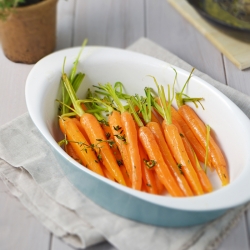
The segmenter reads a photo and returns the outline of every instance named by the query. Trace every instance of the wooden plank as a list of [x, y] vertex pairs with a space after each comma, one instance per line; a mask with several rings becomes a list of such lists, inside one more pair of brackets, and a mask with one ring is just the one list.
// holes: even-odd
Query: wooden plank
[[219, 26], [214, 25], [205, 19], [185, 0], [168, 0], [186, 19], [196, 27], [199, 32], [200, 32], [215, 46], [230, 60], [241, 70], [250, 67], [250, 34], [247, 32], [243, 32], [241, 33], [237, 31]]
[[74, 30], [73, 26], [74, 22], [75, 0], [66, 1], [64, 0], [60, 0], [58, 1], [57, 10], [57, 42], [56, 49], [54, 50], [58, 50], [70, 47], [73, 45], [73, 30]]
[[9, 60], [5, 57], [1, 48], [0, 49], [0, 74], [1, 78], [0, 91], [0, 126], [7, 122], [24, 113], [27, 111], [25, 100], [25, 94], [24, 92], [25, 88], [25, 84], [27, 76], [33, 65], [29, 65], [14, 63]]
[[17, 249], [20, 250], [34, 249], [39, 250], [48, 250], [50, 242], [50, 233], [42, 226], [40, 222], [36, 220], [27, 209], [14, 197], [10, 194], [7, 188], [0, 178], [0, 233], [0, 249], [7, 250]]
[[165, 0], [156, 0], [154, 1], [146, 0], [146, 30], [147, 38], [155, 42], [176, 55], [188, 63], [202, 72], [206, 73], [219, 82], [226, 83], [226, 80], [224, 74], [223, 62], [221, 54], [217, 49], [190, 24]]
[[142, 36], [144, 36], [144, 0], [128, 0], [124, 1], [120, 0], [94, 0], [96, 1], [88, 0], [83, 1], [81, 0], [77, 0], [76, 5], [76, 15], [74, 29], [74, 46], [78, 45], [79, 46], [86, 37], [91, 45], [96, 45], [117, 47], [124, 48], [132, 43]]
[[226, 58], [224, 58], [225, 62], [225, 69], [227, 80], [228, 85], [248, 95], [250, 95], [250, 68], [245, 70], [241, 71], [237, 68], [236, 68], [234, 64]]

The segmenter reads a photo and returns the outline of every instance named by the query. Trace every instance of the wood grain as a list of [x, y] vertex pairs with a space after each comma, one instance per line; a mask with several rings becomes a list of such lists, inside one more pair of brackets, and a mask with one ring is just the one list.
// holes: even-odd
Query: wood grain
[[147, 38], [155, 42], [176, 55], [194, 67], [212, 77], [222, 83], [226, 83], [224, 72], [223, 60], [220, 52], [190, 24], [166, 1], [158, 0], [153, 1], [147, 0], [146, 3], [146, 8]]
[[74, 36], [74, 46], [80, 45], [86, 37], [91, 45], [112, 46], [122, 48], [126, 47], [139, 38], [144, 35], [144, 0], [125, 0], [127, 1], [119, 0], [94, 0], [96, 1], [89, 0], [81, 1], [83, 0], [78, 0], [76, 4], [76, 10]]
[[250, 95], [250, 68], [246, 69], [242, 71], [238, 70], [237, 69], [234, 64], [225, 57], [224, 56], [225, 66], [225, 72], [227, 80], [228, 85], [233, 88], [239, 90], [239, 91], [248, 95]]
[[74, 22], [75, 12], [75, 0], [66, 1], [64, 0], [60, 0], [58, 1], [57, 12], [57, 41], [56, 50], [58, 50], [70, 47], [73, 45]]
[[33, 249], [40, 250], [48, 250], [50, 241], [50, 232], [43, 227], [40, 222], [35, 219], [23, 206], [17, 199], [10, 194], [7, 188], [0, 178], [0, 233], [0, 249], [5, 250], [12, 250], [16, 249], [21, 250]]

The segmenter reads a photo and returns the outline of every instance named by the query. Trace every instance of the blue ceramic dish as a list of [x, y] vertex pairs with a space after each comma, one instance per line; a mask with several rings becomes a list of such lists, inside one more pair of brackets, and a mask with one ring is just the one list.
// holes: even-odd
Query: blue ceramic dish
[[[56, 52], [40, 60], [32, 69], [27, 79], [26, 88], [26, 100], [29, 113], [33, 121], [43, 136], [48, 141], [56, 156], [60, 165], [68, 179], [84, 194], [102, 207], [116, 214], [133, 220], [158, 226], [178, 227], [189, 226], [204, 223], [220, 216], [229, 209], [247, 202], [250, 197], [250, 193], [242, 190], [249, 190], [250, 186], [249, 178], [250, 174], [250, 122], [240, 109], [219, 91], [198, 77], [193, 76], [190, 81], [186, 93], [191, 96], [204, 97], [203, 105], [205, 109], [198, 108], [197, 112], [202, 119], [211, 126], [212, 132], [222, 149], [226, 157], [230, 176], [230, 184], [222, 188], [215, 171], [209, 174], [215, 190], [209, 194], [188, 198], [174, 198], [167, 195], [163, 196], [153, 195], [128, 188], [95, 174], [72, 159], [58, 146], [57, 142], [62, 136], [59, 129], [57, 120], [58, 104], [55, 99], [60, 97], [60, 83], [61, 71], [64, 57], [68, 58], [64, 70], [68, 72], [72, 66], [80, 48], [77, 47]], [[175, 75], [173, 68], [178, 72], [176, 90], [180, 90], [188, 77], [189, 73], [179, 68], [148, 56], [119, 49], [100, 47], [87, 47], [84, 50], [79, 62], [78, 70], [87, 74], [77, 96], [84, 98], [87, 89], [94, 84], [120, 81], [124, 84], [126, 91], [131, 94], [143, 94], [145, 85], [155, 88], [153, 80], [148, 75], [154, 76], [161, 85], [173, 84]]]

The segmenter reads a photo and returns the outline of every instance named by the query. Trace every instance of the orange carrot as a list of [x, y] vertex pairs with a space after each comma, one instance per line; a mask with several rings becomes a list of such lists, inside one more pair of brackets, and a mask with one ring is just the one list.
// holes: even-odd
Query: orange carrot
[[164, 186], [157, 175], [155, 171], [154, 172], [155, 180], [157, 188], [159, 195], [163, 195], [166, 191], [165, 187]]
[[213, 191], [213, 187], [207, 175], [200, 165], [200, 164], [197, 157], [194, 152], [195, 159], [196, 161], [196, 165], [195, 163], [194, 167], [199, 178], [204, 192], [207, 193], [211, 192]]
[[[207, 148], [206, 133], [206, 127], [202, 120], [197, 115], [192, 108], [187, 105], [183, 105], [181, 106], [180, 106], [178, 111], [195, 135], [205, 150], [206, 146]], [[209, 146], [209, 153], [211, 157], [212, 166], [215, 168], [218, 175], [221, 181], [223, 186], [228, 184], [229, 182], [229, 176], [227, 168], [226, 161], [223, 154], [221, 150], [213, 138], [210, 135]]]
[[129, 155], [132, 169], [131, 173], [131, 177], [132, 187], [133, 188], [137, 190], [141, 190], [142, 180], [141, 166], [141, 162], [138, 144], [138, 139], [136, 127], [132, 115], [127, 111], [125, 111], [121, 113], [121, 117], [122, 127], [123, 127], [126, 138], [126, 142], [125, 146], [127, 147], [127, 151]]
[[158, 144], [163, 157], [171, 172], [176, 179], [181, 189], [186, 196], [193, 196], [193, 193], [185, 177], [178, 167], [176, 162], [173, 157], [167, 144], [164, 138], [164, 133], [163, 135], [162, 129], [160, 125], [154, 122], [149, 122], [146, 126], [150, 129], [154, 136], [154, 137]]
[[120, 165], [120, 169], [122, 173], [127, 186], [131, 188], [132, 186], [132, 184], [127, 171], [126, 167], [124, 165]]
[[69, 95], [74, 108], [75, 113], [80, 117], [80, 122], [86, 132], [91, 143], [91, 145], [98, 155], [99, 160], [101, 159], [104, 165], [113, 176], [117, 182], [125, 186], [127, 186], [115, 158], [107, 142], [103, 129], [94, 115], [90, 114], [84, 112], [79, 102], [78, 101], [75, 93], [71, 83], [65, 73], [63, 73], [62, 77], [64, 85]]
[[[200, 161], [204, 163], [205, 163], [205, 151], [203, 147], [197, 139], [185, 121], [175, 108], [171, 105], [171, 113], [172, 119], [174, 119], [176, 120], [183, 131], [183, 133], [186, 137], [194, 150], [199, 160]], [[156, 102], [160, 105], [160, 100], [158, 96], [156, 99], [155, 97]], [[208, 166], [211, 166], [211, 163], [209, 159], [208, 162]], [[166, 105], [168, 105], [168, 102], [166, 102]]]
[[204, 193], [200, 182], [187, 154], [178, 130], [176, 126], [173, 123], [169, 124], [164, 120], [162, 125], [165, 137], [166, 140], [175, 159], [179, 165], [179, 166], [183, 172], [189, 184], [193, 191], [196, 195], [200, 195]]
[[[157, 87], [160, 100], [160, 110], [156, 107], [159, 112], [161, 111], [164, 119], [162, 123], [163, 132], [164, 132], [165, 139], [168, 145], [173, 156], [178, 164], [178, 166], [184, 174], [192, 190], [195, 195], [200, 195], [204, 193], [201, 184], [197, 175], [189, 159], [177, 127], [172, 123], [171, 106], [173, 100], [173, 96], [167, 105], [166, 100], [164, 89], [163, 86], [159, 86], [155, 78], [153, 77], [155, 83]], [[170, 99], [170, 89], [168, 89], [169, 100]]]
[[[119, 143], [124, 143], [115, 136], [114, 135], [112, 129], [108, 123], [102, 123], [101, 125], [108, 140], [110, 140], [114, 142], [115, 143], [111, 145], [111, 149], [114, 155], [122, 173], [127, 186], [130, 187], [131, 187], [131, 182], [126, 168], [124, 164], [124, 161], [125, 160], [126, 162], [127, 157], [128, 156], [124, 156], [126, 159], [122, 160], [124, 159], [123, 158], [120, 151], [118, 146], [116, 140], [119, 140]], [[116, 134], [118, 133], [117, 129], [120, 130], [122, 129], [118, 129], [117, 124], [118, 123], [115, 123], [116, 125], [114, 129], [114, 133]], [[117, 112], [118, 114], [116, 115], [120, 116], [120, 113], [116, 111], [112, 111], [115, 113]], [[122, 145], [121, 148], [122, 150]]]
[[[111, 84], [108, 83], [103, 86], [101, 86], [102, 89], [109, 93], [109, 94], [113, 99], [116, 105], [117, 105], [117, 109], [121, 112], [121, 127], [123, 128], [126, 142], [125, 146], [127, 149], [127, 153], [129, 157], [131, 169], [127, 172], [130, 174], [131, 184], [132, 182], [132, 188], [137, 190], [141, 190], [142, 181], [141, 164], [138, 145], [138, 137], [136, 128], [135, 123], [131, 114], [127, 111], [126, 111]], [[126, 164], [125, 165], [127, 168]]]
[[145, 185], [146, 185], [146, 189], [148, 193], [155, 194], [159, 194], [156, 182], [154, 172], [156, 172], [152, 169], [150, 170], [147, 166], [145, 162], [149, 162], [148, 156], [147, 155], [142, 145], [139, 140], [139, 147], [140, 155], [142, 163], [141, 162], [142, 168], [142, 179]]
[[118, 148], [121, 154], [123, 161], [123, 163], [127, 171], [130, 181], [131, 181], [132, 171], [132, 169], [128, 153], [126, 145], [126, 139], [123, 128], [122, 129], [121, 115], [119, 111], [113, 110], [109, 115], [108, 119], [111, 130], [114, 137], [114, 141], [115, 141]]
[[103, 170], [105, 177], [113, 181], [115, 181], [115, 179], [111, 173], [104, 167], [103, 166]]
[[197, 174], [201, 184], [204, 192], [210, 192], [213, 190], [212, 185], [208, 177], [205, 172], [201, 167], [197, 158], [189, 142], [185, 136], [180, 126], [176, 120], [172, 118], [172, 121], [173, 123], [177, 128], [180, 134], [185, 148], [188, 156], [191, 162], [191, 163], [195, 170]]
[[[205, 163], [205, 157], [206, 153], [205, 150], [198, 140], [195, 136], [191, 129], [190, 129], [188, 125], [182, 117], [174, 107], [172, 107], [171, 110], [172, 117], [177, 121], [181, 128], [183, 132], [190, 144], [191, 144], [193, 149], [199, 160], [200, 161], [203, 163]], [[209, 158], [207, 164], [209, 166], [211, 166], [211, 161]]]
[[90, 143], [90, 142], [88, 138], [88, 136], [85, 130], [81, 125], [79, 119], [75, 118], [71, 118], [74, 123], [75, 121], [75, 125], [76, 124], [78, 128], [81, 132], [87, 141], [89, 145]]
[[171, 196], [177, 197], [181, 197], [185, 195], [183, 193], [182, 191], [179, 187], [177, 183], [171, 173], [162, 156], [161, 152], [157, 143], [155, 140], [153, 135], [149, 128], [145, 126], [141, 126], [139, 129], [139, 137], [142, 144], [150, 160], [154, 166], [154, 168], [160, 180], [163, 184]]
[[98, 121], [93, 114], [84, 113], [81, 115], [80, 122], [82, 126], [83, 126], [87, 133], [90, 141], [93, 145], [95, 145], [99, 142], [99, 146], [94, 148], [99, 157], [100, 156], [102, 161], [104, 165], [113, 176], [117, 182], [121, 184], [126, 186], [126, 184], [115, 158], [110, 148], [103, 130]]
[[70, 143], [66, 143], [64, 148], [66, 153], [70, 156], [75, 160], [81, 164], [81, 161], [77, 154], [75, 152], [71, 144]]
[[60, 127], [61, 131], [65, 134], [67, 139], [80, 159], [84, 166], [97, 173], [100, 175], [104, 176], [101, 166], [94, 152], [88, 144], [87, 141], [82, 134], [75, 123], [70, 119], [72, 118], [64, 117], [60, 117], [59, 122]]
[[146, 124], [150, 123], [152, 117], [151, 100], [152, 102], [151, 95], [151, 88], [145, 88], [146, 98], [141, 98], [138, 96], [132, 97], [128, 103], [130, 109], [133, 114], [139, 128], [138, 131], [140, 141], [149, 158], [147, 165], [151, 166], [153, 165], [155, 171], [158, 177], [169, 193], [170, 195], [175, 196], [184, 196], [183, 192], [179, 186], [176, 180], [172, 175], [171, 171], [169, 170], [168, 166], [165, 162], [157, 142], [155, 139], [153, 134], [149, 128], [143, 124], [132, 104], [136, 104], [140, 103], [140, 109], [143, 119]]

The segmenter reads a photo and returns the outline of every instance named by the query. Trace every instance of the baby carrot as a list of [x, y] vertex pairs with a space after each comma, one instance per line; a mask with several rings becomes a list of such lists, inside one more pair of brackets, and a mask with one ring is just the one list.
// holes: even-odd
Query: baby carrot
[[173, 155], [177, 162], [179, 167], [184, 174], [189, 184], [193, 191], [196, 195], [200, 195], [204, 193], [203, 192], [200, 182], [196, 173], [189, 159], [184, 146], [178, 130], [174, 124], [168, 124], [164, 119], [163, 123], [163, 127], [165, 138], [168, 144]]
[[75, 160], [81, 164], [81, 160], [80, 159], [74, 150], [71, 144], [70, 143], [66, 143], [68, 144], [65, 144], [64, 148], [66, 153], [70, 156]]
[[[175, 179], [172, 175], [168, 167], [165, 162], [161, 152], [153, 134], [150, 129], [143, 124], [132, 105], [132, 101], [137, 102], [132, 97], [129, 102], [129, 106], [132, 113], [133, 114], [138, 126], [138, 131], [139, 139], [149, 159], [149, 160], [146, 164], [150, 167], [154, 169], [158, 177], [167, 190], [170, 195], [176, 197], [180, 197], [184, 196], [183, 192], [178, 185]], [[143, 118], [146, 123], [151, 119], [150, 117], [151, 113], [150, 108], [150, 98], [147, 94], [147, 104], [142, 105], [142, 112]], [[148, 111], [147, 113], [146, 108]]]
[[[171, 105], [170, 110], [171, 108], [171, 114], [172, 118], [176, 120], [183, 131], [184, 134], [188, 140], [195, 152], [199, 160], [200, 161], [204, 163], [205, 163], [205, 151], [203, 147], [197, 139], [185, 121], [175, 108]], [[156, 99], [155, 97], [155, 101], [160, 105], [160, 101], [158, 96]], [[211, 162], [212, 161], [208, 160], [208, 166], [211, 166]], [[168, 105], [168, 102], [165, 103]]]
[[[205, 149], [207, 145], [206, 134], [206, 127], [202, 120], [197, 115], [192, 108], [187, 105], [183, 105], [181, 106], [180, 106], [178, 111], [180, 114], [184, 119], [199, 141], [203, 147]], [[213, 138], [210, 135], [209, 146], [209, 153], [211, 157], [212, 166], [215, 168], [218, 175], [221, 181], [223, 186], [228, 184], [229, 182], [229, 176], [226, 164], [226, 161], [223, 154], [221, 150]]]
[[[187, 154], [177, 127], [172, 123], [171, 110], [171, 106], [172, 100], [169, 101], [168, 106], [166, 103], [166, 99], [163, 86], [159, 86], [155, 78], [153, 78], [157, 86], [161, 104], [163, 112], [164, 118], [162, 125], [163, 130], [165, 138], [172, 154], [178, 164], [179, 167], [184, 174], [192, 190], [196, 195], [200, 195], [204, 193], [200, 182]], [[170, 95], [170, 89], [168, 90], [168, 94]]]
[[[103, 129], [107, 139], [114, 142], [111, 146], [111, 149], [114, 155], [122, 173], [127, 186], [130, 187], [131, 187], [131, 182], [126, 168], [124, 164], [124, 160], [126, 163], [128, 159], [126, 154], [123, 160], [123, 158], [118, 146], [116, 140], [120, 143], [122, 143], [125, 147], [124, 141], [118, 139], [119, 135], [118, 137], [114, 136], [114, 134], [116, 135], [118, 134], [118, 130], [122, 130], [121, 129], [120, 127], [117, 127], [117, 123], [115, 123], [116, 125], [112, 131], [112, 129], [109, 123], [105, 122], [101, 122], [101, 125]], [[112, 113], [119, 113], [116, 115], [120, 116], [120, 114], [119, 112], [114, 110]], [[122, 145], [121, 146], [121, 150], [123, 150]], [[109, 117], [112, 116], [111, 114]], [[121, 133], [120, 135], [122, 137]]]
[[141, 188], [142, 179], [141, 166], [141, 162], [138, 144], [138, 140], [137, 131], [132, 115], [127, 111], [125, 111], [121, 113], [121, 120], [125, 135], [126, 135], [126, 142], [125, 146], [127, 147], [127, 151], [129, 155], [132, 169], [131, 174], [131, 179], [132, 185], [135, 189], [140, 190]]
[[193, 193], [185, 177], [182, 172], [178, 167], [176, 162], [173, 157], [167, 144], [164, 138], [164, 134], [163, 134], [161, 126], [157, 123], [153, 122], [149, 122], [146, 126], [150, 129], [153, 134], [155, 139], [157, 142], [159, 146], [159, 148], [165, 161], [172, 173], [175, 177], [181, 189], [186, 196], [193, 196]]
[[99, 144], [98, 147], [94, 145], [94, 148], [96, 152], [101, 159], [104, 165], [113, 176], [117, 182], [121, 184], [126, 186], [126, 184], [115, 158], [110, 148], [106, 138], [104, 132], [97, 119], [92, 114], [84, 113], [81, 115], [80, 122], [82, 126], [83, 126], [87, 133], [90, 141], [93, 145]]
[[120, 165], [120, 169], [122, 173], [127, 186], [130, 187], [132, 187], [132, 184], [127, 171], [125, 166], [124, 165]]
[[[121, 115], [119, 111], [114, 110], [109, 114], [108, 119], [109, 123], [112, 133], [114, 137], [114, 141], [115, 141], [121, 154], [123, 161], [124, 164], [127, 171], [128, 176], [131, 183], [132, 169], [128, 153], [126, 145], [126, 139], [123, 128], [122, 129]], [[131, 188], [135, 188], [135, 185], [134, 187]]]
[[157, 175], [171, 196], [178, 197], [184, 196], [183, 192], [181, 190], [172, 175], [162, 156], [161, 152], [157, 143], [155, 140], [153, 135], [148, 127], [143, 126], [139, 128], [139, 137], [142, 144], [150, 160], [154, 166], [154, 170], [156, 171]]
[[108, 144], [103, 130], [101, 126], [95, 116], [91, 114], [85, 113], [82, 108], [79, 101], [77, 99], [76, 95], [66, 74], [63, 73], [62, 77], [66, 90], [67, 90], [73, 105], [75, 113], [80, 117], [80, 122], [85, 130], [92, 145], [97, 154], [98, 154], [99, 160], [101, 159], [103, 163], [108, 170], [113, 176], [117, 182], [125, 186], [126, 184], [115, 158]]
[[126, 142], [125, 145], [129, 159], [131, 168], [132, 169], [127, 172], [130, 174], [130, 178], [132, 183], [132, 188], [136, 189], [137, 190], [141, 190], [142, 180], [141, 166], [141, 162], [138, 145], [138, 137], [136, 128], [135, 123], [132, 116], [130, 112], [126, 111], [122, 104], [120, 100], [117, 96], [111, 84], [108, 83], [103, 86], [101, 86], [101, 88], [110, 94], [114, 101], [117, 106], [117, 108], [121, 113], [121, 127], [123, 128]]
[[156, 182], [154, 172], [155, 172], [152, 168], [151, 170], [148, 168], [146, 163], [150, 162], [149, 161], [148, 157], [142, 145], [139, 140], [139, 147], [140, 155], [142, 163], [142, 177], [143, 181], [146, 186], [146, 189], [148, 193], [155, 194], [159, 194], [159, 193]]
[[160, 180], [155, 171], [154, 172], [155, 180], [157, 188], [159, 195], [161, 195], [165, 193], [166, 192], [166, 188], [165, 187]]
[[177, 128], [180, 134], [185, 148], [188, 156], [191, 162], [191, 163], [195, 170], [197, 174], [201, 184], [204, 192], [210, 192], [213, 190], [212, 185], [208, 177], [203, 169], [202, 169], [196, 156], [193, 149], [190, 144], [177, 121], [176, 120], [172, 118], [172, 122], [174, 123]]
[[201, 167], [197, 157], [194, 152], [194, 155], [196, 163], [194, 166], [195, 169], [199, 178], [204, 192], [207, 193], [211, 192], [213, 191], [213, 187], [206, 173], [202, 167]]
[[115, 179], [111, 173], [110, 175], [110, 172], [104, 167], [103, 166], [103, 170], [105, 177], [115, 182]]
[[65, 134], [68, 141], [73, 148], [83, 165], [100, 175], [104, 176], [101, 166], [94, 152], [90, 146], [91, 145], [88, 145], [87, 141], [82, 134], [75, 123], [70, 119], [72, 118], [64, 117], [60, 117], [59, 122], [60, 127], [61, 131]]
[[78, 128], [81, 132], [87, 141], [89, 145], [90, 143], [90, 142], [88, 138], [88, 136], [85, 130], [81, 125], [79, 120], [78, 119], [73, 117], [74, 118], [71, 118], [74, 123], [76, 124]]

